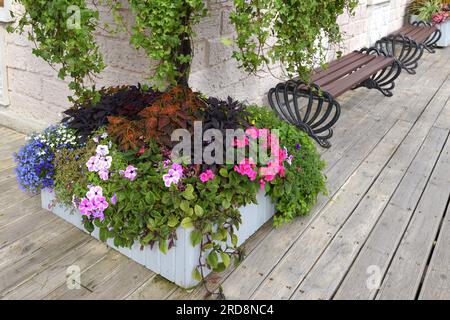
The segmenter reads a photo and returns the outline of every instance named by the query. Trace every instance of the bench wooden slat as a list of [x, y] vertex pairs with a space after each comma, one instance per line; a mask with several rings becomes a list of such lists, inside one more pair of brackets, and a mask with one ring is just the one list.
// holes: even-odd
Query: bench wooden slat
[[388, 58], [379, 56], [375, 59], [371, 61], [370, 65], [364, 67], [344, 78], [343, 78], [329, 86], [325, 86], [323, 89], [329, 93], [335, 98], [339, 96], [362, 82], [377, 72], [390, 65], [394, 62], [394, 58]]
[[328, 74], [330, 70], [335, 70], [339, 68], [343, 65], [345, 65], [344, 66], [353, 61], [355, 57], [359, 56], [361, 54], [358, 52], [353, 52], [351, 53], [346, 55], [340, 58], [341, 59], [334, 60], [328, 64], [328, 69], [316, 68], [314, 72], [311, 77], [311, 81], [313, 82], [320, 79]]
[[423, 30], [422, 30], [413, 36], [415, 41], [419, 43], [422, 43], [434, 33], [437, 29], [436, 27], [424, 27]]
[[322, 87], [335, 81], [359, 69], [364, 66], [369, 64], [373, 60], [377, 58], [375, 55], [359, 54], [362, 56], [357, 58], [359, 59], [353, 61], [347, 65], [340, 69], [334, 71], [330, 71], [327, 75], [316, 81], [315, 79], [314, 83]]

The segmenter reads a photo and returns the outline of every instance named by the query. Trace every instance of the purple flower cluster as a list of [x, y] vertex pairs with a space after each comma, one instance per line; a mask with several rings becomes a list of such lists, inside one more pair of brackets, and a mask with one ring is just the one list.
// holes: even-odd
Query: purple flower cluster
[[92, 186], [86, 194], [86, 198], [82, 199], [79, 205], [79, 209], [82, 215], [86, 216], [90, 218], [98, 219], [103, 220], [104, 218], [104, 211], [108, 208], [109, 204], [106, 199], [103, 195], [103, 189], [99, 186]]
[[109, 170], [112, 164], [112, 157], [108, 156], [109, 152], [108, 146], [104, 145], [98, 145], [96, 151], [96, 156], [91, 157], [86, 164], [87, 167], [90, 172], [97, 172], [100, 178], [105, 181], [109, 179]]
[[39, 192], [43, 188], [51, 188], [54, 184], [53, 176], [55, 172], [53, 162], [55, 156], [48, 146], [37, 140], [31, 138], [31, 141], [20, 149], [18, 153], [14, 155], [15, 160], [17, 163], [16, 173], [20, 188], [35, 193]]

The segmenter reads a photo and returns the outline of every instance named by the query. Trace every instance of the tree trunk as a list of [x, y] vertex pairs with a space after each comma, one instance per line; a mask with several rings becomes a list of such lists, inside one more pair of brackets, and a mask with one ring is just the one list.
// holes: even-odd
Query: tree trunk
[[[189, 87], [189, 76], [190, 72], [191, 62], [183, 63], [177, 62], [177, 70], [179, 74], [178, 78], [176, 79], [178, 84], [184, 86]], [[188, 33], [183, 33], [180, 37], [180, 46], [178, 51], [178, 55], [192, 56], [192, 46], [190, 36]], [[189, 7], [186, 11], [186, 15], [183, 19], [184, 26], [188, 27], [190, 23], [191, 10]]]

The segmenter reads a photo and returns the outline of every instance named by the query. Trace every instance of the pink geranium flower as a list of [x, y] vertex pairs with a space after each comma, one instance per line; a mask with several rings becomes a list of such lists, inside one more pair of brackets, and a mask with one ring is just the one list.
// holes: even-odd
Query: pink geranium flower
[[249, 145], [249, 140], [247, 136], [245, 136], [241, 139], [237, 138], [236, 137], [233, 144], [231, 145], [239, 148], [243, 148]]
[[259, 182], [261, 191], [262, 190], [265, 188], [266, 181], [264, 179], [260, 179]]
[[200, 175], [200, 180], [204, 183], [208, 182], [209, 180], [213, 180], [215, 177], [214, 172], [213, 174], [212, 170], [207, 170], [201, 174]]
[[242, 175], [246, 175], [253, 181], [255, 180], [257, 176], [257, 172], [253, 170], [256, 166], [252, 158], [245, 158], [247, 159], [243, 159], [239, 165], [234, 167], [234, 171], [235, 171]]
[[259, 130], [257, 128], [253, 127], [249, 128], [248, 128], [245, 133], [247, 133], [245, 134], [253, 139], [257, 139], [259, 136]]
[[163, 176], [163, 180], [165, 184], [165, 186], [169, 188], [172, 184], [178, 184], [181, 178], [181, 175], [179, 171], [172, 169], [170, 169], [167, 174]]

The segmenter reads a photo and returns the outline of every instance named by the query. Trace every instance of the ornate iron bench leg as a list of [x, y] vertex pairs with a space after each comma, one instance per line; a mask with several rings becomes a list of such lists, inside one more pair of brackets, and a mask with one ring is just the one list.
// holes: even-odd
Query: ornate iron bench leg
[[[392, 91], [395, 86], [395, 81], [401, 73], [402, 68], [400, 63], [395, 59], [393, 63], [375, 74], [368, 79], [355, 86], [354, 90], [359, 87], [365, 87], [369, 89], [376, 89], [380, 91], [384, 96], [390, 97], [393, 95]], [[362, 48], [359, 52], [367, 54], [381, 55], [386, 56], [386, 54], [373, 47], [371, 48]]]
[[285, 83], [281, 83], [269, 91], [268, 98], [270, 106], [278, 115], [282, 119], [296, 126], [304, 131], [315, 140], [316, 140], [321, 147], [328, 148], [332, 146], [329, 140], [333, 135], [332, 126], [336, 123], [339, 118], [341, 108], [339, 103], [328, 93], [320, 90], [319, 86], [313, 85], [308, 85], [300, 81], [290, 80]]
[[395, 57], [400, 64], [402, 68], [412, 75], [416, 73], [415, 69], [418, 67], [418, 62], [422, 56], [424, 51], [424, 46], [407, 37], [400, 34], [390, 35], [382, 38], [375, 43], [375, 46], [378, 50], [391, 57]]
[[[435, 48], [437, 48], [437, 43], [440, 39], [442, 35], [442, 32], [438, 29], [433, 33], [425, 40], [423, 44], [425, 49], [426, 50], [431, 53], [435, 53]], [[418, 26], [423, 26], [430, 27], [434, 26], [429, 22], [423, 21], [417, 21], [412, 23], [413, 25]]]

